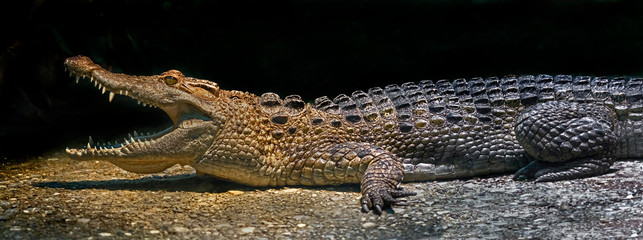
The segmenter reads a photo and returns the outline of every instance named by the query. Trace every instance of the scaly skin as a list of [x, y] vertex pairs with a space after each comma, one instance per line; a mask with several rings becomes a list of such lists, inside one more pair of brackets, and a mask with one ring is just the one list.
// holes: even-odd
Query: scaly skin
[[110, 92], [110, 100], [117, 94], [128, 96], [165, 111], [174, 122], [173, 126], [159, 133], [142, 137], [136, 133], [123, 143], [101, 147], [90, 141], [86, 148], [67, 149], [68, 154], [75, 159], [108, 161], [128, 171], [139, 173], [159, 172], [175, 164], [191, 165], [199, 173], [251, 186], [327, 185], [361, 182], [363, 211], [374, 210], [379, 213], [385, 207], [413, 194], [400, 188], [400, 182], [479, 176], [517, 171], [514, 178], [553, 181], [598, 175], [604, 173], [616, 158], [640, 158], [643, 154], [642, 100], [641, 79], [599, 78], [561, 76], [551, 77], [546, 75], [463, 80], [410, 83], [354, 92], [351, 96], [340, 95], [332, 101], [326, 97], [317, 98], [314, 104], [305, 104], [299, 96], [292, 95], [282, 99], [272, 92], [257, 96], [246, 92], [222, 90], [213, 82], [187, 77], [175, 70], [152, 76], [133, 76], [108, 72], [82, 55], [65, 60], [66, 68], [78, 78], [90, 78], [101, 90]]

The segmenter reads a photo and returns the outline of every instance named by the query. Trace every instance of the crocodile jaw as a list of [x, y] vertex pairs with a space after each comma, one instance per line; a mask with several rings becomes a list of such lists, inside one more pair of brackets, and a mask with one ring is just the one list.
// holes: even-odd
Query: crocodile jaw
[[139, 135], [136, 131], [121, 143], [102, 145], [96, 144], [90, 139], [85, 148], [67, 148], [66, 152], [71, 158], [79, 160], [103, 160], [108, 161], [130, 172], [143, 173], [149, 173], [160, 172], [177, 163], [187, 165], [206, 151], [211, 144], [218, 129], [213, 123], [212, 119], [196, 103], [200, 100], [189, 94], [178, 89], [169, 87], [159, 80], [159, 76], [132, 76], [110, 72], [95, 64], [87, 57], [79, 56], [66, 59], [65, 65], [70, 74], [76, 76], [76, 81], [87, 78], [104, 93], [109, 91], [109, 101], [111, 102], [115, 95], [124, 95], [138, 100], [139, 104], [160, 108], [170, 116], [174, 125], [160, 132], [146, 135]]
[[125, 139], [124, 142], [113, 145], [101, 145], [93, 144], [91, 137], [86, 147], [78, 149], [66, 149], [67, 154], [73, 159], [80, 160], [101, 160], [108, 161], [128, 171], [138, 173], [153, 173], [162, 171], [175, 164], [190, 165], [192, 161], [204, 153], [212, 143], [217, 130], [210, 121], [206, 121], [199, 119], [186, 120], [181, 121], [178, 127], [171, 127], [158, 133], [148, 135], [132, 136], [130, 133], [130, 139]]

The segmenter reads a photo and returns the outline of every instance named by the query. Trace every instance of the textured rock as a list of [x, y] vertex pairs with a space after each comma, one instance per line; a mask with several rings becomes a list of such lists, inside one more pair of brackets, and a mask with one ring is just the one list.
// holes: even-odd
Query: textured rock
[[[456, 239], [477, 238], [487, 239], [638, 238], [643, 231], [643, 163], [639, 161], [616, 162], [613, 168], [619, 171], [591, 178], [549, 183], [517, 182], [506, 176], [466, 180], [406, 183], [402, 187], [418, 192], [417, 196], [410, 197], [406, 206], [395, 206], [381, 215], [365, 214], [356, 209], [360, 195], [358, 185], [346, 185], [329, 188], [303, 188], [267, 189], [247, 187], [208, 178], [195, 178], [193, 170], [176, 166], [156, 175], [141, 175], [124, 172], [108, 163], [96, 162], [75, 162], [61, 156], [57, 161], [35, 160], [1, 168], [0, 182], [13, 186], [17, 190], [0, 192], [0, 206], [13, 212], [9, 220], [0, 221], [0, 238], [95, 238], [104, 233], [114, 234], [110, 237], [160, 238], [236, 238], [241, 235], [250, 238], [321, 238], [333, 236], [337, 239], [348, 238], [388, 238], [407, 239], [432, 238]], [[39, 180], [25, 182], [23, 176], [39, 174]], [[32, 208], [40, 209], [30, 213], [22, 211]], [[243, 191], [238, 195], [227, 193], [230, 191]], [[181, 212], [171, 210], [180, 206]]]

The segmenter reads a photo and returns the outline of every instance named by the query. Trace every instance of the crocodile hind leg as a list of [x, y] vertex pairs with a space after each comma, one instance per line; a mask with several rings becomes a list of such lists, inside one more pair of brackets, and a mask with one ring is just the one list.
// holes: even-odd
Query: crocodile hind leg
[[614, 160], [614, 154], [617, 143], [617, 138], [613, 130], [615, 114], [605, 107], [593, 104], [573, 103], [562, 101], [554, 101], [538, 104], [523, 111], [516, 120], [515, 133], [518, 141], [528, 154], [537, 159], [514, 174], [514, 179], [534, 179], [539, 182], [544, 181], [557, 181], [594, 176], [604, 173], [610, 167]]

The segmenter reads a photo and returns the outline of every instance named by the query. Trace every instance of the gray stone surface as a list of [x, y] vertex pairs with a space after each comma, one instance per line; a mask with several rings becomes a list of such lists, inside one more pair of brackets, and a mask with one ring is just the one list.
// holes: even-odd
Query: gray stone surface
[[185, 238], [292, 239], [411, 239], [434, 238], [457, 239], [604, 239], [608, 238], [639, 239], [643, 237], [643, 161], [619, 161], [612, 167], [619, 170], [598, 177], [550, 183], [514, 182], [507, 176], [435, 182], [405, 183], [403, 187], [418, 192], [417, 196], [408, 198], [407, 205], [394, 207], [384, 212], [381, 216], [361, 213], [359, 206], [359, 186], [353, 185], [307, 188], [292, 187], [282, 188], [253, 188], [196, 176], [189, 167], [175, 166], [158, 175], [139, 175], [126, 172], [108, 163], [91, 161], [76, 162], [57, 155], [15, 164], [4, 164], [0, 173], [0, 239], [61, 238], [158, 238], [181, 239]]

